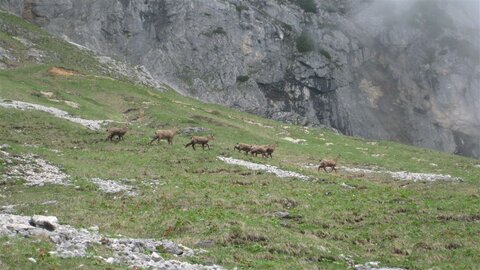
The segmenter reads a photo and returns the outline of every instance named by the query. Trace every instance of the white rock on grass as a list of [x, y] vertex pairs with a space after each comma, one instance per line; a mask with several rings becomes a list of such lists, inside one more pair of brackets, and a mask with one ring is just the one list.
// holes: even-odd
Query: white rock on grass
[[224, 157], [216, 157], [228, 164], [239, 165], [247, 168], [253, 170], [261, 170], [269, 172], [274, 174], [281, 178], [290, 177], [296, 178], [304, 180], [309, 180], [310, 178], [311, 177], [294, 172], [290, 171], [282, 170], [275, 166], [269, 165], [259, 164], [242, 160], [232, 158]]
[[0, 98], [0, 107], [17, 109], [22, 110], [37, 110], [45, 112], [51, 114], [56, 117], [64, 119], [84, 126], [92, 130], [99, 130], [103, 124], [113, 121], [109, 120], [90, 120], [84, 119], [70, 115], [68, 112], [53, 107], [49, 107], [37, 104], [30, 103], [19, 101], [5, 101]]
[[131, 196], [138, 196], [138, 193], [136, 192], [134, 187], [127, 185], [121, 184], [111, 180], [103, 180], [98, 178], [94, 178], [90, 181], [99, 187], [99, 189], [106, 193], [110, 193], [113, 194], [123, 192], [125, 192], [126, 195]]
[[354, 269], [357, 270], [407, 270], [403, 268], [399, 268], [393, 267], [395, 268], [387, 267], [380, 267], [380, 263], [375, 261], [376, 262], [368, 262], [362, 265], [359, 264], [354, 266]]
[[398, 172], [392, 172], [386, 171], [384, 172], [389, 174], [394, 178], [399, 180], [412, 181], [414, 182], [419, 181], [461, 181], [463, 180], [457, 177], [453, 177], [450, 175], [433, 174], [429, 173], [414, 173], [402, 171]]
[[[113, 256], [103, 260], [109, 263], [124, 263], [132, 267], [148, 269], [189, 269], [194, 270], [203, 269], [214, 270], [223, 268], [215, 265], [207, 266], [178, 261], [179, 260], [165, 260], [156, 252], [160, 250], [165, 253], [169, 253], [179, 257], [190, 257], [202, 252], [185, 247], [168, 240], [137, 239], [125, 238], [118, 239], [105, 237], [98, 233], [89, 231], [85, 229], [77, 229], [71, 226], [67, 225], [58, 224], [58, 218], [51, 216], [36, 216], [32, 217], [7, 214], [0, 214], [0, 236], [14, 237], [19, 236], [27, 237], [40, 236], [48, 237], [56, 246], [56, 250], [49, 253], [62, 258], [79, 257], [87, 257], [87, 248], [94, 244], [102, 244], [107, 248], [113, 250]], [[47, 222], [55, 225], [52, 231], [34, 225]], [[153, 255], [147, 255], [148, 252]]]
[[290, 142], [291, 142], [295, 144], [303, 143], [307, 141], [304, 139], [296, 139], [289, 137], [285, 137], [282, 139]]
[[409, 181], [414, 181], [412, 182], [421, 181], [431, 181], [429, 182], [438, 181], [462, 181], [462, 179], [457, 177], [452, 177], [451, 175], [447, 175], [427, 173], [415, 173], [403, 171], [395, 172], [383, 170], [376, 170], [356, 168], [341, 167], [341, 169], [349, 172], [358, 173], [358, 172], [363, 173], [372, 174], [377, 173], [384, 174], [388, 174], [392, 177], [398, 180]]
[[[430, 173], [415, 173], [403, 171], [395, 172], [385, 170], [381, 170], [361, 168], [339, 167], [337, 169], [352, 173], [377, 174], [385, 174], [389, 175], [393, 178], [399, 180], [416, 182], [417, 181], [431, 181], [429, 182], [438, 181], [464, 181], [460, 178], [451, 176], [451, 175], [434, 174]], [[315, 168], [319, 165], [312, 164], [307, 164], [303, 167], [310, 168]]]
[[2, 213], [11, 214], [15, 212], [15, 207], [19, 205], [7, 205], [5, 206], [1, 206], [0, 209], [0, 213]]
[[54, 231], [58, 226], [58, 220], [56, 217], [52, 216], [35, 215], [30, 219], [29, 224], [33, 226], [38, 227], [45, 229], [49, 231]]
[[23, 179], [26, 181], [25, 186], [42, 186], [46, 184], [53, 184], [68, 185], [68, 175], [64, 173], [57, 167], [40, 158], [37, 157], [32, 154], [25, 154], [27, 155], [18, 156], [8, 155], [2, 159], [8, 164], [14, 164], [16, 165], [7, 166], [6, 172], [3, 177], [8, 180], [14, 180]]

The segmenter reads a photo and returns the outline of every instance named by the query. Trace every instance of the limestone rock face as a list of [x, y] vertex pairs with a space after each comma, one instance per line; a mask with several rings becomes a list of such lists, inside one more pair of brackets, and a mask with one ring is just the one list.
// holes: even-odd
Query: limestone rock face
[[315, 2], [317, 8], [313, 10], [289, 0], [128, 0], [0, 0], [0, 7], [15, 13], [43, 27], [49, 31], [104, 54], [124, 59], [133, 64], [145, 66], [154, 78], [167, 82], [184, 94], [209, 102], [218, 103], [275, 119], [305, 125], [326, 125], [339, 130], [345, 134], [377, 139], [386, 139], [480, 158], [480, 66], [478, 8], [476, 1], [443, 1], [317, 0], [296, 2]]

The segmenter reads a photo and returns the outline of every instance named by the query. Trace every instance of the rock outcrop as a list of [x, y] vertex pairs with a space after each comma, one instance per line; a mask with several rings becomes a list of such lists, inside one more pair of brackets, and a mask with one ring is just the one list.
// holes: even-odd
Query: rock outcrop
[[480, 158], [480, 67], [478, 5], [475, 1], [420, 1], [330, 0], [326, 1], [304, 0], [103, 0], [0, 0], [0, 7], [15, 13], [58, 35], [106, 55], [120, 57], [135, 65], [144, 65], [154, 78], [162, 80], [174, 86], [182, 93], [204, 101], [218, 103], [272, 118], [303, 125], [323, 125], [335, 128], [346, 134], [378, 139], [386, 139]]

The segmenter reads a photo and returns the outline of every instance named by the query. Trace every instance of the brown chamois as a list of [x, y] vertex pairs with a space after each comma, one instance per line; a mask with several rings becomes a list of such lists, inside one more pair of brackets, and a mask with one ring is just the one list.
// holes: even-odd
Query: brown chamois
[[318, 171], [322, 168], [326, 171], [324, 172], [329, 172], [325, 169], [328, 167], [333, 168], [329, 171], [332, 172], [333, 170], [337, 171], [336, 169], [336, 165], [338, 160], [341, 156], [340, 153], [337, 157], [332, 160], [328, 160], [324, 159], [320, 160], [320, 164], [317, 171]]
[[266, 150], [265, 146], [256, 145], [252, 145], [252, 146], [250, 150], [251, 155], [259, 156], [258, 155], [258, 154], [262, 154], [262, 157], [266, 157]]
[[249, 154], [247, 153], [251, 150], [252, 146], [248, 144], [238, 143], [234, 146], [234, 150], [238, 150], [239, 152], [244, 151], [245, 151], [245, 154]]
[[212, 135], [207, 136], [209, 137], [194, 136], [192, 137], [190, 142], [184, 146], [187, 147], [191, 145], [194, 150], [196, 150], [195, 148], [195, 144], [200, 144], [202, 145], [202, 149], [205, 149], [205, 145], [207, 145], [208, 149], [210, 149], [208, 142], [215, 139], [214, 138]]
[[107, 128], [106, 130], [109, 134], [107, 138], [105, 139], [108, 140], [113, 141], [113, 139], [116, 135], [117, 136], [119, 141], [124, 139], [123, 138], [123, 137], [128, 130], [128, 127], [124, 127], [122, 128]]
[[167, 140], [168, 142], [168, 144], [173, 144], [173, 139], [177, 132], [177, 130], [175, 129], [172, 129], [168, 130], [157, 130], [155, 131], [155, 135], [149, 144], [152, 144], [156, 139], [159, 143], [160, 141], [161, 140]]
[[268, 157], [273, 158], [272, 154], [275, 150], [277, 146], [276, 142], [275, 144], [272, 144], [264, 146], [264, 147], [266, 151], [266, 153], [267, 159]]

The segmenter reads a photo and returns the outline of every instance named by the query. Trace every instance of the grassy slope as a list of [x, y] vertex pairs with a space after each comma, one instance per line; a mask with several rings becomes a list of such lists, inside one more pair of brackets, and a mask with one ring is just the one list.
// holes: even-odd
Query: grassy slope
[[[26, 215], [43, 213], [58, 216], [61, 222], [86, 228], [97, 224], [103, 234], [151, 238], [168, 238], [191, 247], [198, 241], [210, 239], [215, 242], [207, 254], [187, 260], [202, 263], [214, 263], [228, 267], [266, 269], [324, 268], [343, 269], [347, 266], [339, 254], [352, 255], [357, 262], [378, 260], [387, 265], [419, 269], [436, 266], [442, 268], [470, 268], [480, 264], [479, 253], [480, 225], [469, 218], [479, 214], [479, 168], [474, 168], [475, 160], [389, 142], [378, 142], [375, 146], [362, 139], [336, 135], [327, 131], [286, 125], [215, 105], [204, 104], [168, 91], [161, 93], [124, 82], [97, 76], [101, 70], [90, 55], [51, 37], [39, 29], [11, 16], [0, 13], [0, 23], [9, 26], [9, 32], [0, 34], [0, 46], [13, 49], [19, 58], [14, 69], [0, 71], [0, 97], [54, 106], [86, 119], [111, 119], [130, 122], [130, 130], [122, 143], [103, 142], [106, 135], [40, 112], [0, 109], [0, 144], [9, 143], [15, 153], [33, 152], [60, 166], [70, 175], [78, 188], [57, 186], [27, 188], [19, 183], [1, 183], [0, 205], [19, 204], [18, 213]], [[303, 169], [301, 164], [316, 163], [321, 157], [332, 156], [342, 153], [341, 165], [356, 166], [377, 166], [394, 171], [401, 170], [449, 174], [465, 179], [462, 183], [405, 183], [386, 178], [357, 175], [316, 173], [314, 169]], [[0, 239], [0, 266], [13, 269], [30, 269], [29, 257], [40, 259], [39, 267], [65, 269], [84, 264], [87, 269], [105, 268], [104, 264], [96, 260], [76, 259], [65, 260], [41, 255], [53, 247], [46, 241]], [[217, 138], [211, 151], [192, 151], [181, 146], [189, 140], [187, 136], [176, 136], [173, 146], [161, 145], [148, 146], [149, 137], [158, 126], [177, 127], [201, 126], [210, 128]], [[291, 179], [280, 179], [272, 175], [224, 164], [216, 159], [219, 154], [275, 165], [310, 175], [318, 180], [307, 182]], [[142, 195], [134, 199], [102, 194], [87, 180], [93, 177], [116, 180], [133, 178]], [[237, 141], [261, 143], [280, 142], [273, 159], [265, 160], [245, 156], [231, 150]], [[14, 35], [30, 39], [51, 56], [45, 65], [30, 64], [20, 43], [13, 39]], [[46, 70], [55, 65], [78, 69], [84, 75], [71, 77], [51, 77]], [[40, 91], [52, 91], [57, 99], [77, 102], [82, 107], [75, 109], [36, 95]], [[299, 218], [283, 220], [273, 217], [272, 212], [286, 210]], [[306, 144], [294, 144], [281, 140], [286, 136], [308, 140]], [[92, 247], [91, 254], [104, 255], [108, 252], [99, 247]], [[52, 199], [60, 202], [55, 205], [42, 205], [38, 203]], [[156, 179], [160, 183], [155, 190], [146, 183]], [[258, 122], [274, 128], [263, 128], [243, 120]], [[352, 190], [339, 186], [344, 182], [358, 187]], [[441, 216], [458, 217], [448, 221], [440, 220]], [[127, 114], [122, 113], [131, 107], [137, 110]], [[0, 174], [5, 165], [0, 163]]]

